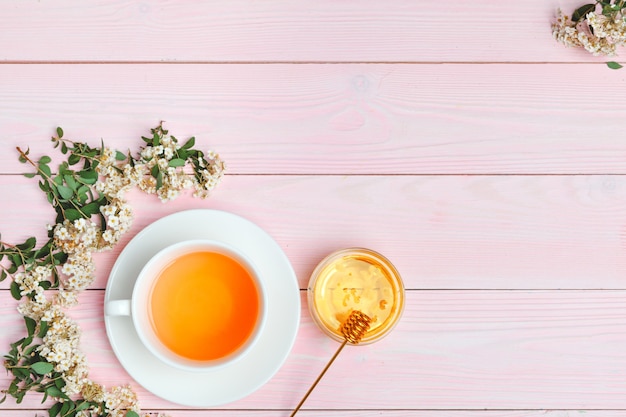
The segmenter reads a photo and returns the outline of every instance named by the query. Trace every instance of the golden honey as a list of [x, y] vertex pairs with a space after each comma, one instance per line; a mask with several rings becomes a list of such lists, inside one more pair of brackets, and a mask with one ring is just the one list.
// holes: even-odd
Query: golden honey
[[372, 319], [369, 329], [361, 340], [361, 344], [371, 343], [386, 335], [397, 323], [402, 313], [404, 305], [404, 288], [399, 273], [391, 263], [379, 253], [364, 248], [349, 248], [331, 254], [320, 263], [313, 272], [308, 286], [308, 299], [310, 312], [319, 327], [335, 340], [342, 341], [341, 327], [352, 311], [358, 310], [367, 315]]

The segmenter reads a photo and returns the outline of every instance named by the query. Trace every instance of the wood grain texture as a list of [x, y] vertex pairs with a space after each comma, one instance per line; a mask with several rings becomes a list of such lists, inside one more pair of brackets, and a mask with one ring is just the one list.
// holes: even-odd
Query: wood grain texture
[[263, 1], [243, 0], [224, 2], [179, 2], [168, 0], [146, 2], [132, 0], [73, 2], [67, 0], [52, 3], [31, 1], [7, 2], [0, 6], [4, 23], [0, 38], [0, 59], [7, 61], [197, 61], [220, 62], [276, 61], [367, 62], [556, 62], [603, 62], [582, 51], [567, 49], [553, 40], [550, 25], [559, 6], [570, 14], [581, 2], [573, 0], [554, 2], [535, 0], [516, 2], [486, 1], [469, 3], [462, 0], [439, 2], [397, 0], [386, 2], [373, 0], [336, 2], [329, 0], [311, 2], [280, 0]]
[[[448, 2], [362, 0], [183, 2], [169, 0], [57, 1], [0, 2], [0, 230], [4, 241], [15, 242], [35, 234], [42, 241], [54, 216], [34, 182], [17, 175], [27, 169], [17, 162], [16, 146], [30, 146], [35, 157], [52, 152], [48, 137], [61, 125], [67, 137], [124, 149], [138, 147], [142, 135], [161, 120], [179, 139], [195, 135], [200, 148], [217, 150], [228, 163], [228, 176], [208, 201], [185, 198], [164, 205], [133, 190], [128, 196], [135, 210], [134, 227], [114, 251], [97, 254], [97, 281], [70, 313], [80, 324], [93, 378], [107, 385], [135, 384], [144, 409], [180, 417], [205, 415], [266, 417], [288, 415], [338, 346], [320, 332], [308, 316], [305, 287], [316, 263], [333, 250], [361, 245], [384, 253], [399, 268], [408, 290], [404, 318], [388, 337], [373, 345], [346, 348], [299, 413], [303, 416], [374, 417], [626, 417], [626, 274], [626, 142], [620, 137], [626, 126], [625, 72], [606, 69], [604, 58], [561, 46], [551, 36], [550, 24], [558, 7], [570, 13], [581, 0]], [[164, 215], [192, 208], [224, 209], [252, 220], [273, 236], [292, 262], [302, 291], [302, 319], [293, 352], [272, 380], [249, 397], [217, 409], [185, 409], [155, 397], [134, 383], [113, 354], [103, 326], [102, 305], [107, 277], [118, 254], [136, 233]], [[4, 281], [0, 286], [0, 355], [24, 333], [23, 323]], [[0, 417], [48, 415], [38, 396], [28, 395], [23, 405], [8, 401], [0, 405]], [[0, 372], [0, 390], [8, 386], [9, 378]]]
[[[576, 409], [619, 409], [626, 400], [626, 356], [622, 353], [626, 339], [625, 291], [407, 291], [405, 314], [393, 332], [376, 344], [346, 348], [305, 403], [307, 409], [423, 410]], [[304, 291], [302, 318], [295, 346], [284, 365], [270, 382], [248, 397], [219, 408], [232, 409], [270, 409], [287, 410], [293, 408], [339, 345], [329, 339], [313, 324], [307, 311]], [[82, 346], [89, 359], [92, 378], [108, 386], [132, 382], [111, 351], [104, 330], [102, 314], [103, 291], [89, 291], [83, 294], [80, 306], [70, 312], [83, 328]], [[1, 345], [5, 346], [23, 332], [23, 322], [10, 303], [0, 305]], [[136, 387], [143, 408], [179, 408]], [[39, 398], [30, 396], [21, 407], [7, 401], [2, 408], [39, 407]], [[394, 387], [392, 396], [385, 394], [385, 387]], [[7, 376], [1, 376], [0, 385], [7, 386]]]
[[[626, 417], [626, 412], [622, 411], [608, 410], [543, 410], [521, 411], [466, 411], [448, 410], [444, 411], [430, 410], [426, 411], [414, 410], [386, 410], [351, 410], [347, 411], [335, 410], [331, 412], [316, 410], [300, 410], [296, 416], [314, 417], [331, 415], [335, 417], [373, 417], [377, 416], [390, 417]], [[290, 410], [240, 410], [206, 409], [200, 411], [184, 410], [143, 410], [152, 417], [157, 417], [159, 412], [164, 413], [171, 417], [195, 417], [199, 415], [234, 417], [286, 417], [290, 415]], [[0, 411], [0, 417], [24, 417], [43, 416], [47, 415], [47, 410], [16, 410]]]
[[626, 144], [616, 132], [626, 131], [626, 96], [612, 93], [609, 99], [592, 99], [602, 91], [620, 91], [626, 84], [623, 72], [607, 70], [596, 65], [319, 65], [110, 65], [0, 65], [0, 133], [2, 173], [23, 172], [25, 168], [17, 162], [14, 146], [31, 146], [35, 154], [51, 152], [49, 140], [58, 125], [64, 127], [67, 137], [98, 145], [103, 138], [109, 146], [125, 149], [138, 147], [149, 129], [164, 119], [171, 133], [183, 139], [195, 134], [199, 145], [216, 150], [229, 164], [229, 173], [240, 174], [626, 174]]
[[[268, 232], [283, 249], [294, 266], [301, 288], [306, 288], [309, 277], [316, 264], [329, 253], [342, 248], [354, 246], [368, 247], [384, 254], [395, 264], [409, 289], [624, 289], [626, 238], [626, 179], [622, 176], [416, 176], [227, 176], [209, 199], [201, 200], [186, 196], [165, 205], [135, 190], [127, 196], [134, 209], [134, 222], [131, 230], [113, 251], [97, 254], [97, 280], [93, 287], [103, 289], [114, 261], [127, 242], [140, 230], [165, 215], [192, 208], [204, 208], [226, 210], [250, 219]], [[34, 181], [20, 176], [0, 176], [0, 195], [13, 195], [0, 206], [0, 229], [4, 241], [18, 243], [33, 235], [45, 243], [47, 224], [55, 218]]]

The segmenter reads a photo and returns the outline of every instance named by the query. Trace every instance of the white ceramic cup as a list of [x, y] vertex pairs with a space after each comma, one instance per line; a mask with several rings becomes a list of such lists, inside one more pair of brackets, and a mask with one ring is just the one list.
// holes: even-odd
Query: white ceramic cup
[[[131, 298], [120, 300], [111, 300], [105, 303], [105, 316], [130, 316], [140, 340], [151, 353], [163, 362], [180, 369], [187, 371], [206, 371], [227, 365], [241, 358], [255, 345], [264, 326], [266, 318], [267, 303], [264, 288], [258, 270], [250, 259], [240, 251], [224, 243], [210, 240], [190, 240], [174, 244], [163, 249], [151, 258], [142, 269], [135, 283]], [[190, 359], [177, 354], [164, 345], [158, 337], [151, 323], [151, 296], [152, 290], [162, 270], [182, 255], [201, 251], [215, 252], [230, 257], [240, 264], [252, 278], [258, 294], [258, 313], [255, 326], [251, 334], [241, 346], [231, 353], [221, 358], [203, 361]], [[219, 339], [214, 342], [219, 344]]]

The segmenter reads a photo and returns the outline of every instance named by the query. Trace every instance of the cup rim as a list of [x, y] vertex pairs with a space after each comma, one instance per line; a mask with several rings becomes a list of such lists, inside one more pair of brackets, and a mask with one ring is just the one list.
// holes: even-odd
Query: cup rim
[[[196, 372], [204, 372], [224, 367], [237, 361], [246, 355], [256, 344], [265, 326], [267, 314], [267, 304], [266, 293], [260, 271], [249, 256], [233, 246], [220, 241], [209, 239], [191, 239], [172, 244], [162, 249], [151, 257], [140, 270], [133, 288], [131, 296], [131, 314], [134, 327], [143, 345], [155, 356], [163, 362], [173, 367], [187, 371]], [[253, 331], [244, 344], [224, 357], [205, 361], [198, 361], [180, 356], [168, 349], [157, 337], [150, 322], [150, 315], [146, 308], [149, 304], [149, 295], [154, 284], [154, 280], [149, 271], [155, 268], [161, 269], [170, 261], [176, 257], [187, 253], [195, 251], [205, 249], [226, 255], [234, 259], [244, 267], [254, 281], [258, 293], [259, 303], [258, 318]], [[147, 295], [144, 297], [139, 297], [142, 293]]]

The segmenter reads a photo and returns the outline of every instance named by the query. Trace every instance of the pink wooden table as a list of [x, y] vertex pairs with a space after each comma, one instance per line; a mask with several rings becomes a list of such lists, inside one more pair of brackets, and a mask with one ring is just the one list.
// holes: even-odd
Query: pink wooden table
[[[32, 235], [43, 238], [54, 214], [34, 182], [21, 176], [26, 168], [17, 162], [16, 146], [30, 147], [34, 156], [52, 153], [49, 138], [60, 125], [69, 137], [120, 148], [136, 148], [145, 132], [163, 119], [176, 137], [196, 136], [200, 148], [217, 150], [229, 166], [228, 173], [210, 199], [202, 201], [186, 196], [166, 205], [135, 192], [130, 195], [135, 212], [133, 228], [116, 250], [97, 256], [97, 281], [70, 314], [80, 323], [92, 378], [108, 386], [130, 383], [137, 391], [143, 410], [179, 416], [287, 416], [338, 346], [317, 329], [306, 309], [306, 286], [312, 269], [326, 254], [343, 247], [364, 246], [385, 254], [401, 272], [406, 288], [406, 312], [392, 334], [376, 344], [346, 349], [305, 404], [302, 416], [534, 417], [545, 416], [625, 417], [626, 409], [626, 69], [615, 72], [587, 53], [562, 47], [551, 38], [550, 22], [558, 6], [570, 11], [582, 3], [572, 0], [482, 1], [263, 1], [239, 0], [224, 2], [30, 0], [0, 3], [0, 229], [3, 241], [14, 242]], [[117, 361], [105, 333], [102, 305], [107, 277], [120, 250], [137, 232], [162, 216], [191, 208], [222, 209], [251, 219], [275, 238], [293, 265], [301, 288], [302, 316], [296, 342], [284, 365], [265, 386], [242, 400], [212, 409], [185, 408], [153, 396], [130, 378]], [[23, 323], [5, 281], [0, 292], [0, 352], [22, 335]], [[21, 405], [9, 399], [0, 406], [0, 416], [48, 415], [38, 396], [28, 396]], [[2, 373], [0, 384], [5, 389], [11, 380]]]

